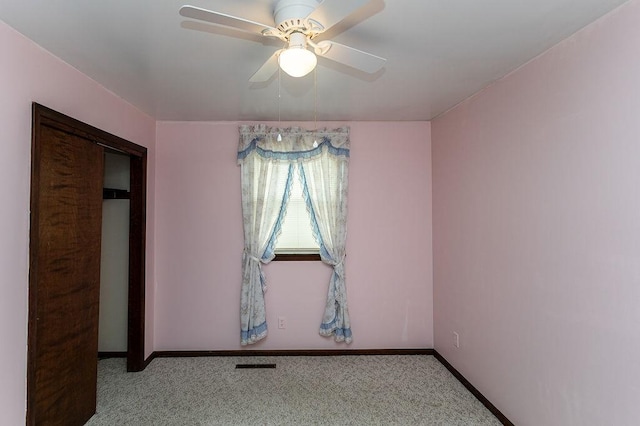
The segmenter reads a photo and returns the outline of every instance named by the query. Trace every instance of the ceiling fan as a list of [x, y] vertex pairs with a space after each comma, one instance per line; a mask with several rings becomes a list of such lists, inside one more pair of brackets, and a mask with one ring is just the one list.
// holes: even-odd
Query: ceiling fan
[[[325, 0], [320, 3], [316, 0], [277, 0], [273, 13], [275, 27], [238, 17], [189, 5], [182, 6], [179, 12], [182, 16], [265, 36], [279, 39], [286, 43], [287, 47], [276, 51], [250, 78], [249, 82], [264, 82], [269, 80], [279, 67], [288, 74], [294, 77], [302, 77], [314, 69], [317, 62], [317, 55], [368, 73], [374, 73], [383, 67], [387, 59], [328, 40], [323, 40], [316, 43], [314, 39], [371, 0]], [[312, 47], [313, 52], [307, 48]]]

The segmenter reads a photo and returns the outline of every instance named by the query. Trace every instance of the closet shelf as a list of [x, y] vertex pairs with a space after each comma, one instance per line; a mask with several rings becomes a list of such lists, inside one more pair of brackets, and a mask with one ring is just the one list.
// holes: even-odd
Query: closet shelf
[[130, 192], [126, 190], [120, 189], [107, 188], [103, 188], [103, 200], [116, 199], [130, 199]]

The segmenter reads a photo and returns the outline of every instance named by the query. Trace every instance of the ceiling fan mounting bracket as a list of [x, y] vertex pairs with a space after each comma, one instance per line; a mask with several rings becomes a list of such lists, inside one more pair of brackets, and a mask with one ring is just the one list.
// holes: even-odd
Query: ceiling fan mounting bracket
[[325, 40], [318, 43], [317, 44], [310, 39], [307, 39], [307, 43], [314, 49], [314, 53], [321, 56], [325, 55], [330, 49], [332, 45], [331, 42]]

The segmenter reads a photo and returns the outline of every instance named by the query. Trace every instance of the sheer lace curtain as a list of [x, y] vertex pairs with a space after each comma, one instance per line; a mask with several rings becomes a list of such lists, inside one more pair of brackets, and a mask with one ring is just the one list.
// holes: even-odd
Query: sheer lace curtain
[[[307, 131], [299, 128], [279, 129], [259, 125], [255, 126], [241, 126], [238, 159], [241, 169], [243, 222], [245, 241], [243, 260], [243, 277], [241, 295], [241, 345], [254, 343], [267, 336], [264, 294], [266, 283], [261, 264], [270, 262], [274, 256], [274, 248], [286, 210], [294, 167], [298, 167], [312, 227], [319, 245], [322, 260], [334, 269], [329, 285], [327, 301], [319, 333], [324, 336], [334, 336], [336, 341], [351, 342], [352, 336], [348, 313], [344, 263], [345, 253], [348, 182], [349, 128], [330, 130]], [[278, 185], [280, 173], [288, 173], [285, 185]], [[278, 134], [282, 135], [282, 140], [278, 141]]]
[[300, 164], [300, 174], [303, 184], [305, 198], [312, 222], [316, 239], [320, 246], [320, 252], [323, 262], [333, 266], [334, 271], [330, 281], [324, 315], [320, 328], [320, 334], [326, 336], [335, 335], [336, 341], [345, 341], [350, 344], [352, 338], [347, 307], [344, 264], [346, 253], [345, 248], [347, 228], [346, 223], [347, 212], [348, 170], [346, 159], [340, 156], [335, 157], [327, 150], [317, 157]]
[[287, 172], [287, 165], [274, 162], [264, 162], [254, 155], [250, 155], [245, 160], [241, 168], [242, 200], [244, 239], [241, 304], [241, 345], [253, 343], [265, 337], [267, 333], [267, 328], [263, 293], [266, 289], [266, 283], [261, 264], [270, 262], [274, 256], [273, 250], [269, 251], [268, 246], [273, 237], [283, 205], [287, 201], [283, 196], [285, 188], [278, 185], [280, 174]]

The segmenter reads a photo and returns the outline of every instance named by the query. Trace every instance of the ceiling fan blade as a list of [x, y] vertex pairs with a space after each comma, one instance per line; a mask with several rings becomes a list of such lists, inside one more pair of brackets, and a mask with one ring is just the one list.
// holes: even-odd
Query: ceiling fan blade
[[253, 75], [249, 80], [251, 83], [255, 83], [264, 82], [268, 81], [279, 68], [278, 56], [283, 49], [280, 49], [275, 52]]
[[323, 57], [346, 65], [368, 73], [374, 73], [383, 67], [387, 59], [344, 45], [326, 40], [318, 43], [319, 49], [316, 50], [316, 53]]
[[324, 0], [316, 9], [307, 16], [308, 19], [311, 19], [319, 23], [323, 26], [325, 31], [345, 18], [371, 0]]
[[189, 5], [185, 5], [180, 8], [179, 14], [183, 16], [189, 18], [208, 22], [237, 29], [248, 32], [261, 34], [265, 30], [273, 31], [277, 33], [279, 31], [271, 26], [222, 13], [208, 10]]

